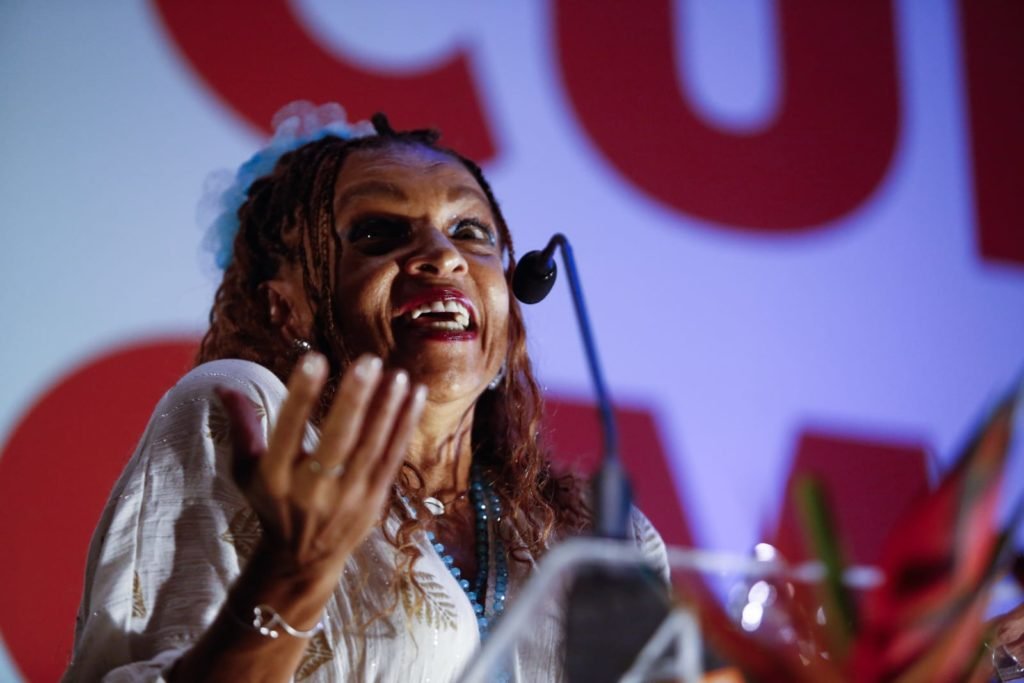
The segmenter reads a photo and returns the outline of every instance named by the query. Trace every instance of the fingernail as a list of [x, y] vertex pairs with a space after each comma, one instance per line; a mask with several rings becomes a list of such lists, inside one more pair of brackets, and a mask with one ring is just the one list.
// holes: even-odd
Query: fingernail
[[408, 384], [409, 380], [408, 374], [403, 370], [397, 370], [394, 375], [393, 380], [394, 384], [398, 386], [404, 386]]
[[365, 380], [378, 373], [382, 367], [382, 361], [380, 357], [369, 355], [364, 355], [358, 359], [353, 370], [359, 378]]
[[418, 384], [415, 389], [413, 398], [414, 402], [419, 403], [424, 402], [426, 398], [427, 394], [427, 386], [423, 384]]
[[302, 373], [311, 378], [319, 377], [325, 368], [326, 364], [326, 360], [320, 353], [312, 352], [305, 355], [301, 362], [300, 368]]

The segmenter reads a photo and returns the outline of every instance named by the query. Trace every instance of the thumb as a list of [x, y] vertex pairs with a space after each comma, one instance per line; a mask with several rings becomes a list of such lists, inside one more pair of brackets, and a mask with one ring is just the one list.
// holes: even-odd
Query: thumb
[[216, 387], [214, 390], [223, 408], [228, 419], [232, 444], [232, 470], [235, 481], [243, 491], [247, 489], [253, 473], [261, 455], [265, 452], [266, 442], [255, 405], [244, 395], [237, 391], [223, 387]]

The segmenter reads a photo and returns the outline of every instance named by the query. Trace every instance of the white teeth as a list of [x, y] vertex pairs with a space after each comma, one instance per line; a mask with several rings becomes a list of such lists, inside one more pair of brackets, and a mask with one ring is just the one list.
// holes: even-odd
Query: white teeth
[[411, 320], [415, 320], [428, 313], [452, 313], [455, 320], [438, 320], [429, 322], [429, 326], [436, 329], [453, 330], [464, 330], [468, 328], [470, 323], [469, 309], [459, 301], [450, 299], [445, 301], [434, 301], [427, 304], [423, 304], [414, 309], [408, 314]]

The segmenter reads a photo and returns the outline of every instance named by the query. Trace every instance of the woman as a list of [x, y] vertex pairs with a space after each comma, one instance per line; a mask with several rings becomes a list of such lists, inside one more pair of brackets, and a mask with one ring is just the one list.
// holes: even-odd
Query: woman
[[[241, 170], [219, 228], [233, 246], [195, 369], [162, 399], [138, 448], [112, 494], [91, 547], [73, 660], [65, 680], [289, 680], [451, 680], [458, 674], [546, 548], [558, 538], [584, 529], [588, 517], [576, 478], [553, 478], [538, 433], [542, 405], [527, 355], [522, 318], [508, 285], [514, 259], [510, 234], [489, 186], [476, 164], [439, 145], [431, 131], [395, 132], [379, 114], [370, 133], [333, 121], [339, 109], [288, 109], [273, 144]], [[554, 611], [517, 650], [505, 673], [520, 681], [558, 678], [559, 622]], [[639, 512], [634, 524], [639, 542], [665, 568], [663, 544]]]

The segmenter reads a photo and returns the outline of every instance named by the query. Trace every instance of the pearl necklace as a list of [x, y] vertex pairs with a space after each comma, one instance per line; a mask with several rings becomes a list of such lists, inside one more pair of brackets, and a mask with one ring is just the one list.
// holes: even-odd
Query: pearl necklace
[[[484, 483], [478, 469], [474, 467], [471, 475], [470, 498], [475, 517], [477, 572], [476, 580], [472, 583], [461, 576], [461, 570], [454, 565], [454, 559], [432, 531], [427, 533], [427, 538], [467, 597], [474, 610], [481, 639], [485, 638], [493, 621], [504, 611], [508, 579], [507, 560], [504, 545], [496, 528], [501, 520], [501, 506], [500, 499], [490, 486]], [[492, 537], [496, 581], [491, 601], [491, 610], [487, 610], [486, 597]], [[492, 535], [491, 519], [494, 526]]]

